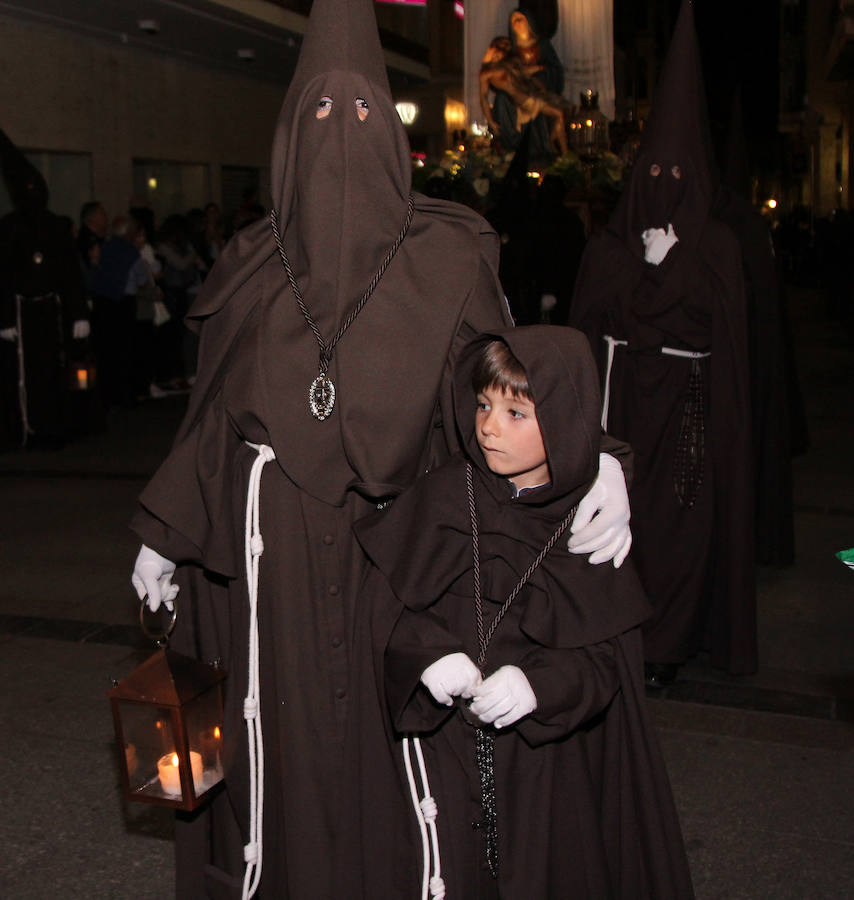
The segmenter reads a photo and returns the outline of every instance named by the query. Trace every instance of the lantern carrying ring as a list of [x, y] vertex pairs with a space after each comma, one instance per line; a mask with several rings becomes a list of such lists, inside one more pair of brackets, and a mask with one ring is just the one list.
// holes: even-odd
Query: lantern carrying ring
[[[147, 626], [145, 619], [145, 613], [148, 606], [148, 597], [146, 594], [141, 601], [139, 616], [140, 624], [141, 628], [145, 635], [156, 641], [160, 645], [168, 644], [168, 639], [172, 632], [175, 626], [177, 618], [177, 605], [174, 599], [171, 601], [172, 607], [169, 620], [165, 630], [154, 631]], [[168, 609], [164, 602], [163, 606]]]

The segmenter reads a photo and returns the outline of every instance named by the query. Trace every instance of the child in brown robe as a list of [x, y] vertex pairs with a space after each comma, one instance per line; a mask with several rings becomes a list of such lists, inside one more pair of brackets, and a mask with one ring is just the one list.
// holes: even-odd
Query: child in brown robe
[[640, 625], [650, 611], [633, 567], [593, 566], [568, 552], [561, 537], [599, 468], [600, 400], [596, 368], [585, 337], [573, 329], [533, 325], [479, 336], [461, 353], [454, 376], [454, 409], [465, 452], [424, 476], [385, 510], [356, 525], [356, 535], [374, 565], [366, 585], [376, 627], [377, 657], [393, 727], [389, 735], [414, 771], [419, 754], [425, 763], [420, 777], [409, 775], [412, 792], [430, 792], [439, 810], [434, 822], [430, 800], [413, 811], [413, 824], [421, 824], [434, 875], [429, 887], [452, 898], [690, 898], [693, 894], [679, 824], [664, 766], [645, 708]]

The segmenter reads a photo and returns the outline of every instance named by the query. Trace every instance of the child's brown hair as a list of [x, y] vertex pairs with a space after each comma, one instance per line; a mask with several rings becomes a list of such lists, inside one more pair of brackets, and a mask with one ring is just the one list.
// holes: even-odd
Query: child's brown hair
[[476, 394], [490, 388], [495, 388], [514, 397], [521, 397], [535, 402], [525, 369], [502, 340], [494, 340], [483, 346], [472, 373], [472, 386]]

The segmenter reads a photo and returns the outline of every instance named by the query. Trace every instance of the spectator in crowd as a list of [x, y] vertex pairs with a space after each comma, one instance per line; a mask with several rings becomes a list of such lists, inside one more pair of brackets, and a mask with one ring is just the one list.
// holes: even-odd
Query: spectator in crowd
[[217, 259], [220, 254], [225, 242], [224, 227], [224, 220], [221, 208], [215, 202], [210, 202], [204, 207], [205, 219], [205, 239], [211, 263]]
[[77, 250], [84, 276], [88, 276], [99, 261], [101, 247], [107, 238], [109, 223], [108, 214], [103, 204], [96, 200], [84, 203], [80, 213], [80, 223], [76, 240]]
[[137, 227], [133, 219], [126, 215], [115, 217], [112, 226], [112, 236], [103, 244], [99, 261], [92, 274], [91, 286], [94, 308], [95, 346], [99, 375], [107, 406], [132, 406], [134, 401], [133, 380], [134, 342], [137, 292], [151, 283], [149, 271], [136, 246]]
[[192, 242], [190, 223], [186, 215], [172, 214], [165, 219], [161, 226], [155, 251], [162, 263], [161, 285], [165, 303], [171, 318], [164, 326], [163, 375], [177, 387], [185, 387], [196, 372], [197, 338], [184, 327], [183, 320], [201, 285], [201, 274], [205, 266]]
[[158, 284], [162, 274], [162, 266], [149, 240], [155, 231], [154, 213], [146, 207], [134, 207], [129, 212], [136, 230], [134, 242], [143, 260], [149, 275], [148, 282], [138, 288], [136, 296], [136, 311], [134, 353], [134, 389], [136, 397], [163, 397], [166, 392], [158, 386], [155, 379], [158, 344], [157, 329], [169, 319], [163, 301], [163, 293]]

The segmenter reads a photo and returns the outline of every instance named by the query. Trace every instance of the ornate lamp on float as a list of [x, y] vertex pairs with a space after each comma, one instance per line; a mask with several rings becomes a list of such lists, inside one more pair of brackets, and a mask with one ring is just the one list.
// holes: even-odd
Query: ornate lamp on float
[[221, 755], [222, 733], [222, 683], [226, 675], [218, 666], [206, 664], [169, 650], [166, 644], [175, 622], [174, 610], [166, 634], [155, 636], [146, 627], [143, 616], [146, 606], [143, 600], [140, 619], [144, 632], [157, 639], [161, 649], [108, 692], [113, 713], [125, 797], [129, 800], [158, 804], [191, 811], [201, 805], [223, 778]]
[[580, 106], [576, 114], [571, 121], [568, 130], [570, 146], [580, 155], [596, 156], [609, 150], [608, 119], [599, 109], [598, 102], [599, 97], [598, 92], [587, 90], [579, 94]]

